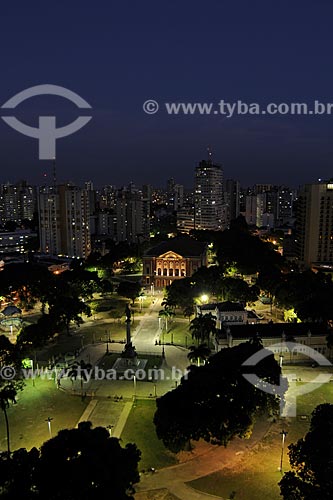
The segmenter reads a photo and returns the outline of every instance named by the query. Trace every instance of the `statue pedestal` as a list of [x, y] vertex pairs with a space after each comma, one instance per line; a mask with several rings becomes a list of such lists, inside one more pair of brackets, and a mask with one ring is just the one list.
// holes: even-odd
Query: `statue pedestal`
[[137, 359], [137, 353], [134, 346], [133, 347], [132, 342], [126, 343], [124, 351], [121, 353], [121, 357], [124, 359], [126, 359], [132, 363], [130, 364], [136, 364], [135, 362]]

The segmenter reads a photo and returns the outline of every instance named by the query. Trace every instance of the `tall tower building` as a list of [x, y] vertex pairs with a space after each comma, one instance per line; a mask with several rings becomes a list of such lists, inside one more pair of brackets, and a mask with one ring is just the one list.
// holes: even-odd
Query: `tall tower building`
[[91, 248], [89, 220], [90, 211], [89, 204], [89, 194], [87, 191], [71, 185], [62, 185], [55, 188], [46, 187], [40, 189], [38, 200], [39, 223], [40, 229], [40, 246], [42, 252], [57, 255], [61, 254], [73, 257], [85, 258], [90, 254]]
[[150, 236], [150, 224], [151, 214], [152, 192], [152, 186], [150, 185], [143, 185], [142, 188], [142, 207], [143, 221], [143, 225], [142, 229], [144, 238], [148, 240], [149, 240]]
[[307, 268], [313, 263], [333, 263], [333, 180], [329, 180], [305, 185], [300, 192], [297, 206], [296, 227], [297, 251], [300, 264]]
[[127, 241], [131, 243], [137, 242], [137, 236], [143, 236], [143, 201], [142, 192], [137, 189], [132, 185], [127, 188], [119, 189], [117, 193], [116, 206], [117, 228], [117, 241]]
[[227, 179], [225, 182], [224, 201], [228, 207], [229, 217], [229, 221], [236, 219], [240, 213], [240, 186], [239, 181], [232, 179]]
[[208, 161], [201, 161], [195, 170], [195, 229], [210, 230], [219, 230], [224, 229], [223, 225], [223, 172], [222, 167], [212, 163], [211, 154], [210, 152]]
[[39, 225], [40, 243], [40, 248], [41, 252], [53, 255], [58, 255], [61, 253], [60, 232], [60, 222], [59, 199], [58, 195], [53, 187], [44, 187], [39, 190], [37, 198], [38, 204]]

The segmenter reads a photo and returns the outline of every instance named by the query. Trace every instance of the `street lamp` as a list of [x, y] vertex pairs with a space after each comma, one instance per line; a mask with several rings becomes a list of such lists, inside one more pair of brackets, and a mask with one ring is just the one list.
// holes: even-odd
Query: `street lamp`
[[135, 401], [136, 395], [136, 375], [134, 375], [133, 378], [133, 386], [134, 390], [133, 401]]
[[142, 312], [143, 301], [145, 297], [144, 295], [140, 295], [139, 297], [140, 307], [140, 312]]
[[109, 431], [109, 434], [111, 438], [112, 436], [112, 428], [115, 426], [113, 425], [109, 425], [106, 427]]
[[284, 430], [282, 430], [280, 434], [282, 435], [282, 441], [281, 454], [280, 465], [279, 469], [282, 474], [283, 468], [283, 459], [284, 451], [285, 439], [288, 433]]
[[209, 298], [207, 294], [202, 294], [200, 298], [202, 303], [207, 303]]
[[48, 425], [48, 429], [50, 438], [52, 438], [51, 420], [52, 422], [53, 418], [49, 417], [44, 421], [46, 421]]

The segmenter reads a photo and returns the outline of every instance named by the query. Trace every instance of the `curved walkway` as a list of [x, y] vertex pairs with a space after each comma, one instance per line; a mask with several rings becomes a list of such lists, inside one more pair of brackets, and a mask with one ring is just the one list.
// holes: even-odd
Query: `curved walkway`
[[246, 440], [237, 438], [227, 447], [213, 447], [206, 454], [198, 456], [187, 462], [179, 464], [163, 469], [152, 474], [142, 476], [140, 483], [136, 486], [137, 496], [137, 500], [141, 500], [142, 497], [141, 492], [151, 492], [154, 490], [166, 489], [180, 500], [209, 500], [220, 498], [194, 489], [186, 484], [203, 476], [206, 476], [223, 469], [228, 469], [232, 468], [243, 459], [245, 453], [256, 445], [267, 434], [271, 424], [261, 420], [256, 426], [250, 439]]

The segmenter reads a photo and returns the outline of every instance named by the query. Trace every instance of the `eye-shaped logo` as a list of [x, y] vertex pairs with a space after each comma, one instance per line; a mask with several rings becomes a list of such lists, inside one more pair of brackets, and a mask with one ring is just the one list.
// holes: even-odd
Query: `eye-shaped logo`
[[[21, 122], [13, 116], [3, 116], [2, 119], [11, 127], [24, 135], [35, 138], [39, 140], [39, 160], [47, 160], [55, 158], [56, 154], [56, 140], [70, 135], [76, 132], [87, 124], [91, 120], [92, 116], [80, 116], [71, 123], [63, 127], [56, 128], [56, 116], [39, 116], [39, 127], [35, 128], [27, 125]], [[65, 88], [59, 86], [48, 84], [31, 87], [19, 93], [7, 101], [1, 108], [4, 109], [15, 109], [21, 103], [29, 98], [44, 95], [54, 95], [62, 97], [76, 104], [79, 109], [91, 109], [91, 106], [77, 94]]]
[[[332, 375], [331, 373], [320, 373], [311, 381], [298, 386], [296, 383], [298, 377], [294, 374], [288, 374], [284, 377], [280, 376], [280, 385], [271, 384], [260, 378], [254, 373], [251, 374], [243, 373], [243, 377], [254, 386], [264, 392], [274, 395], [280, 395], [280, 416], [287, 417], [295, 417], [297, 414], [297, 397], [312, 392], [321, 385], [329, 382]], [[318, 366], [327, 367], [332, 366], [332, 363], [319, 352], [309, 347], [302, 344], [291, 342], [281, 342], [261, 349], [245, 361], [242, 366], [255, 366], [261, 361], [273, 353], [278, 354], [281, 358], [285, 352], [296, 353], [300, 353], [315, 361]]]

